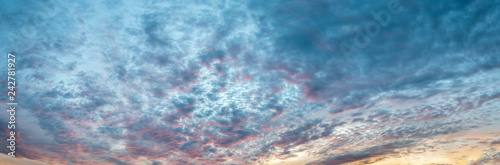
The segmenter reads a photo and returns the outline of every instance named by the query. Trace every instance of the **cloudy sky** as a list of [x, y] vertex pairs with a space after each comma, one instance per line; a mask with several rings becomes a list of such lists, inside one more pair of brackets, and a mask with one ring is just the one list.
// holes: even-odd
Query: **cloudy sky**
[[[292, 164], [474, 164], [500, 163], [500, 22], [500, 4], [498, 0], [418, 1], [400, 0], [371, 1], [324, 0], [310, 1], [288, 0], [264, 1], [199, 0], [195, 1], [178, 0], [106, 1], [19, 0], [2, 2], [0, 6], [0, 30], [1, 76], [4, 80], [0, 107], [7, 110], [7, 53], [16, 54], [16, 82], [18, 110], [16, 117], [17, 146], [15, 160], [0, 155], [0, 162], [26, 161], [50, 164], [143, 164], [147, 165], [174, 164], [264, 164], [269, 165]], [[0, 137], [7, 140], [9, 113], [0, 113]], [[8, 149], [1, 147], [5, 155]]]

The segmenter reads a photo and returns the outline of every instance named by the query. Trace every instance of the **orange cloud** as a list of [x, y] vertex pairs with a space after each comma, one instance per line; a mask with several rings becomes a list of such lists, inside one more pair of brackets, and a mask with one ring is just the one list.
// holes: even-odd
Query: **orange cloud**
[[0, 165], [14, 165], [12, 164], [19, 165], [46, 165], [46, 164], [31, 160], [26, 159], [14, 158], [4, 154], [0, 154]]

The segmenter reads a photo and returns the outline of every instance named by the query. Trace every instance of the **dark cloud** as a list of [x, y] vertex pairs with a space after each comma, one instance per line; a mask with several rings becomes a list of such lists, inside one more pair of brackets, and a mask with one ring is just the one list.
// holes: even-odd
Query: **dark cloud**
[[156, 161], [155, 161], [150, 165], [162, 165], [163, 163]]
[[322, 137], [326, 137], [330, 136], [334, 128], [340, 126], [344, 125], [346, 123], [338, 122], [340, 123], [332, 122], [333, 123], [320, 124], [322, 120], [316, 119], [298, 127], [298, 128], [291, 130], [286, 132], [281, 135], [279, 140], [274, 142], [273, 145], [279, 147], [283, 148], [286, 150], [293, 147], [315, 140]]
[[118, 165], [129, 165], [129, 163], [127, 163], [119, 159], [112, 158], [108, 158], [108, 162]]
[[482, 157], [479, 159], [475, 161], [468, 163], [471, 164], [498, 164], [496, 163], [500, 162], [500, 153], [495, 153], [497, 154], [493, 154]]
[[397, 141], [399, 142], [395, 142], [382, 145], [378, 146], [371, 147], [364, 150], [350, 153], [338, 154], [333, 155], [314, 162], [309, 163], [307, 163], [311, 165], [314, 164], [341, 164], [350, 163], [371, 158], [375, 158], [385, 156], [391, 154], [397, 153], [396, 149], [404, 148], [412, 146], [415, 143], [411, 141]]

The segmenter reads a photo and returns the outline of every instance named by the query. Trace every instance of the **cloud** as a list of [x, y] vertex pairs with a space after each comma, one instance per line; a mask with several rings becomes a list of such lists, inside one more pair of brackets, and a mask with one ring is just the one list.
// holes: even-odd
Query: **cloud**
[[26, 131], [23, 142], [27, 149], [18, 153], [23, 157], [56, 164], [87, 163], [133, 164], [143, 159], [152, 164], [264, 164], [276, 158], [291, 158], [302, 152], [321, 157], [310, 161], [317, 163], [348, 163], [398, 153], [398, 148], [409, 147], [427, 138], [474, 129], [494, 123], [497, 117], [499, 92], [497, 85], [500, 60], [496, 54], [499, 38], [494, 35], [500, 27], [495, 20], [500, 13], [494, 2], [473, 0], [456, 2], [412, 1], [399, 0], [403, 12], [391, 15], [391, 21], [358, 52], [347, 56], [343, 54], [340, 45], [344, 41], [354, 42], [358, 30], [374, 20], [372, 12], [387, 10], [387, 2], [354, 2], [327, 0], [305, 2], [293, 1], [210, 1], [193, 3], [184, 1], [110, 2], [82, 2], [71, 4], [57, 1], [31, 2], [24, 6], [11, 1], [0, 7], [5, 24], [0, 26], [2, 40], [0, 50], [17, 54], [18, 103], [40, 132]]
[[411, 146], [413, 142], [411, 141], [402, 141], [398, 142], [395, 142], [383, 145], [371, 147], [367, 149], [360, 151], [333, 156], [324, 159], [309, 163], [307, 164], [341, 164], [350, 163], [370, 158], [374, 158], [396, 153], [397, 153], [397, 149]]
[[9, 156], [2, 154], [0, 154], [1, 165], [8, 165], [12, 164], [21, 165], [43, 165], [44, 163], [39, 162], [31, 160], [25, 159], [13, 158]]

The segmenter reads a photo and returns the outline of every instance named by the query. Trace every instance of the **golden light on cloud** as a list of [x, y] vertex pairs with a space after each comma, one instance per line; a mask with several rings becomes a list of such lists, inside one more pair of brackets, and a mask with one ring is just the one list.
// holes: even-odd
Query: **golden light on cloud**
[[[480, 163], [478, 164], [496, 164], [500, 163], [498, 148], [500, 148], [499, 132], [490, 126], [489, 126], [449, 134], [436, 136], [431, 138], [427, 138], [414, 145], [409, 145], [406, 147], [398, 148], [390, 152], [377, 156], [371, 156], [365, 159], [360, 159], [353, 162], [343, 163], [349, 165], [362, 165], [366, 164], [379, 165], [397, 165], [404, 164], [409, 165], [436, 164], [471, 165]], [[265, 164], [268, 165], [301, 165], [311, 163], [316, 163], [313, 161], [321, 158], [316, 155], [305, 152], [297, 152], [294, 157], [280, 158], [275, 158]], [[358, 146], [360, 150], [370, 146]], [[342, 154], [341, 150], [338, 150], [338, 154]]]
[[301, 165], [306, 164], [311, 161], [317, 159], [317, 157], [315, 157], [305, 152], [299, 152], [301, 153], [297, 153], [296, 156], [284, 159], [278, 159], [276, 158], [265, 164], [268, 165]]
[[399, 149], [399, 153], [394, 155], [385, 155], [380, 157], [357, 161], [349, 164], [356, 165], [363, 164], [367, 164], [380, 165], [396, 165], [405, 164], [409, 165], [436, 164], [443, 164], [464, 165], [479, 164], [476, 162], [481, 162], [483, 164], [500, 164], [500, 153], [498, 150], [500, 147], [500, 143], [499, 134], [497, 130], [491, 128], [491, 126], [474, 129], [471, 131], [463, 131], [451, 134], [438, 136], [422, 141], [422, 144], [406, 148]]
[[14, 158], [4, 154], [0, 154], [0, 165], [46, 165], [46, 164], [31, 160], [16, 158]]

